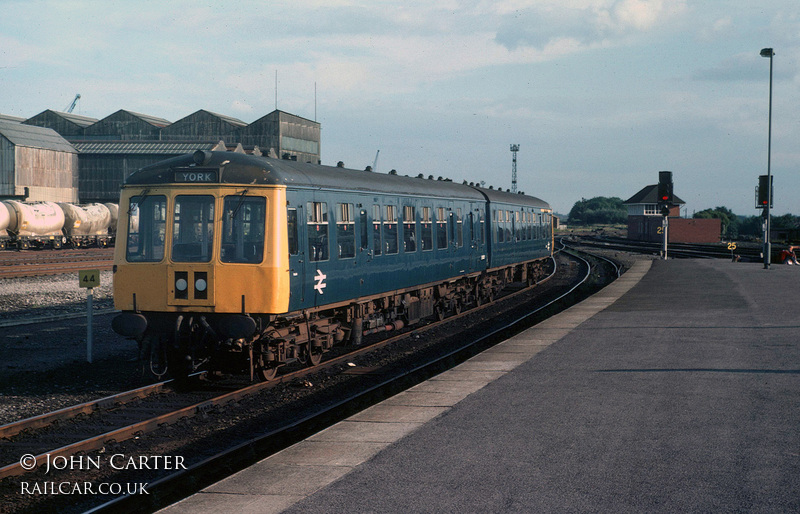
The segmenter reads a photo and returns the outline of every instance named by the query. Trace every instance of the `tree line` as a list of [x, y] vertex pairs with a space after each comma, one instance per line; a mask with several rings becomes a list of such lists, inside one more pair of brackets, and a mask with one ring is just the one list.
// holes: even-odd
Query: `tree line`
[[[601, 224], [623, 224], [627, 222], [627, 209], [623, 204], [623, 200], [617, 197], [596, 197], [589, 199], [582, 199], [574, 204], [568, 215], [568, 224], [578, 226]], [[722, 237], [732, 239], [750, 237], [758, 238], [763, 236], [763, 219], [760, 215], [746, 216], [736, 215], [729, 208], [719, 206], [694, 213], [693, 218], [700, 219], [717, 218], [721, 220]], [[778, 216], [772, 216], [772, 229], [800, 229], [800, 216], [789, 214]]]

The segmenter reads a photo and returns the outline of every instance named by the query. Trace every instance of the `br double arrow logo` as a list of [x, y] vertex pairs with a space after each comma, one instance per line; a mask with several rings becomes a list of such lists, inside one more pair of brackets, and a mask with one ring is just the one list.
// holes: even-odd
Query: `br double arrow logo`
[[319, 294], [323, 294], [323, 290], [327, 285], [325, 282], [327, 275], [322, 273], [318, 268], [317, 274], [314, 278], [316, 283], [313, 288], [318, 291]]

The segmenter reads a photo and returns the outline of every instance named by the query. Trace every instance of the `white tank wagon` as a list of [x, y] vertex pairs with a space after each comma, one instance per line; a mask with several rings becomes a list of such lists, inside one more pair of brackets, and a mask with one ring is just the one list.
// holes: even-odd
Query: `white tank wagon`
[[112, 226], [113, 216], [111, 210], [107, 205], [99, 203], [80, 205], [59, 202], [58, 206], [63, 210], [65, 218], [63, 232], [70, 244], [75, 247], [92, 245], [107, 246], [114, 236], [108, 232]]
[[7, 247], [9, 240], [9, 236], [7, 231], [10, 221], [10, 216], [8, 208], [0, 201], [0, 249], [4, 249]]
[[2, 202], [8, 210], [9, 216], [8, 233], [17, 248], [24, 249], [31, 247], [45, 247], [60, 248], [65, 241], [62, 231], [65, 223], [65, 215], [58, 203], [50, 202], [25, 203], [14, 200], [7, 200]]
[[111, 223], [109, 227], [109, 233], [115, 236], [116, 232], [119, 215], [119, 208], [118, 204], [112, 203], [103, 203], [109, 209], [111, 216]]

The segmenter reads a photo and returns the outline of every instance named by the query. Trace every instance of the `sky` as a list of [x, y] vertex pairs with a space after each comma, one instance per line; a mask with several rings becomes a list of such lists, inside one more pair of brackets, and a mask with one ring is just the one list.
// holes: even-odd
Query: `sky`
[[[682, 215], [722, 205], [741, 215], [754, 215], [756, 177], [767, 172], [768, 160], [774, 179], [774, 214], [800, 214], [800, 2], [793, 0], [545, 0], [470, 1], [431, 0], [156, 1], [0, 0], [0, 113], [27, 118], [49, 109], [64, 111], [80, 93], [75, 113], [100, 119], [123, 109], [176, 121], [202, 109], [252, 122], [277, 108], [321, 123], [321, 163], [362, 169], [377, 162], [377, 173], [425, 174], [511, 189], [512, 161], [511, 144], [517, 144], [517, 189], [549, 202], [556, 212], [567, 214], [575, 202], [597, 196], [629, 198], [645, 186], [657, 183], [659, 170], [672, 170], [676, 195], [686, 202]], [[770, 59], [758, 55], [764, 47], [773, 47], [771, 149], [769, 153]]]

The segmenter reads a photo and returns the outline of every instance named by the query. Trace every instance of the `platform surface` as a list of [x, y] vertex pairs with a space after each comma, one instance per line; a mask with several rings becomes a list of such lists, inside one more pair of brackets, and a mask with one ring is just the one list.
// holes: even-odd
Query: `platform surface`
[[635, 512], [714, 511], [800, 512], [800, 266], [763, 265], [703, 260], [640, 261], [620, 279], [591, 298], [447, 372], [360, 413], [168, 508], [164, 512], [291, 512], [295, 513], [366, 512]]

